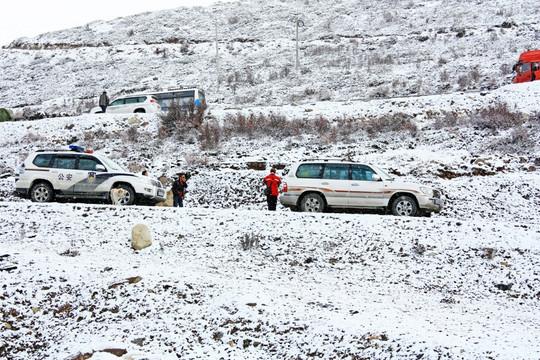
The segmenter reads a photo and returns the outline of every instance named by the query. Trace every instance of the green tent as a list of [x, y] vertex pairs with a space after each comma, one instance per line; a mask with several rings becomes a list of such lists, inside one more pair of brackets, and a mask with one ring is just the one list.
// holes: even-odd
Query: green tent
[[0, 122], [9, 121], [13, 121], [13, 112], [10, 110], [2, 108], [0, 108]]

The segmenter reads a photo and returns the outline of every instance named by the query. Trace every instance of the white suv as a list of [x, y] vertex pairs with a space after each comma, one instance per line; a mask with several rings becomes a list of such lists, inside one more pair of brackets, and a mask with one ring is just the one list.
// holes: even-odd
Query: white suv
[[[106, 109], [106, 113], [154, 113], [161, 112], [161, 106], [156, 97], [148, 94], [135, 94], [133, 95], [128, 95], [119, 97], [112, 101]], [[93, 114], [98, 113], [102, 113], [101, 107], [95, 107], [89, 112]]]
[[124, 190], [124, 194], [119, 200], [120, 204], [129, 205], [136, 203], [155, 204], [166, 200], [165, 190], [160, 181], [151, 177], [129, 173], [113, 161], [106, 157], [89, 153], [77, 146], [73, 146], [71, 150], [41, 150], [30, 154], [20, 166], [15, 175], [15, 185], [17, 194], [23, 197], [28, 197], [35, 202], [50, 202], [56, 198], [79, 199], [100, 199], [110, 202], [110, 190], [114, 188]]
[[444, 205], [444, 200], [440, 191], [430, 187], [409, 183], [397, 182], [389, 175], [379, 167], [347, 161], [333, 160], [312, 160], [298, 163], [292, 166], [289, 171], [283, 177], [283, 189], [280, 199], [281, 204], [294, 210], [314, 212], [321, 212], [328, 208], [384, 209], [400, 216], [413, 216], [433, 212], [440, 212]]

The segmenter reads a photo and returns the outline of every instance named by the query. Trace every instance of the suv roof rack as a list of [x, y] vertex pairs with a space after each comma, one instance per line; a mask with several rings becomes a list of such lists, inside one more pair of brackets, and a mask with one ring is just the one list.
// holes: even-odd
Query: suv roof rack
[[39, 149], [34, 152], [70, 152], [73, 150], [63, 149]]
[[337, 162], [354, 162], [354, 161], [350, 159], [336, 158], [311, 158], [307, 159], [303, 159], [302, 161], [311, 161], [328, 162], [332, 162], [330, 161]]
[[87, 153], [92, 154], [94, 150], [87, 149], [83, 147], [75, 145], [69, 145], [69, 149], [39, 149], [34, 152], [74, 152]]
[[189, 89], [199, 89], [199, 86], [195, 85], [181, 85], [179, 86], [174, 88], [170, 88], [165, 91], [173, 91]]

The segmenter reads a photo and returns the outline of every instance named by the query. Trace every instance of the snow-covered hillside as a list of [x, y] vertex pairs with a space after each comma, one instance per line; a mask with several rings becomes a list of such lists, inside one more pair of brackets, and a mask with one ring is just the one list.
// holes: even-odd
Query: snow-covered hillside
[[[104, 22], [98, 21], [77, 28], [45, 34], [34, 38], [23, 38], [0, 50], [0, 107], [13, 108], [20, 116], [29, 117], [37, 114], [74, 115], [87, 112], [104, 88], [114, 95], [129, 92], [164, 89], [186, 85], [198, 85], [207, 91], [211, 103], [250, 105], [276, 105], [325, 100], [345, 100], [392, 96], [436, 94], [498, 87], [511, 82], [511, 69], [522, 50], [538, 48], [539, 25], [536, 18], [540, 5], [524, 1], [481, 1], [441, 0], [355, 1], [349, 0], [315, 1], [253, 0], [216, 4], [209, 7], [181, 8], [141, 14]], [[298, 70], [296, 60], [296, 19], [300, 22]]]
[[[523, 48], [533, 47], [537, 37], [536, 5], [518, 1], [469, 2], [461, 1], [269, 1], [242, 1], [189, 10], [181, 8], [91, 24], [19, 41], [0, 51], [0, 107], [15, 109], [18, 120], [0, 124], [0, 359], [155, 359], [539, 359], [540, 243], [540, 81], [509, 86], [509, 68]], [[267, 212], [260, 181], [271, 166], [286, 167], [304, 158], [348, 158], [379, 165], [398, 178], [440, 188], [447, 198], [445, 210], [430, 217], [403, 218], [377, 213], [332, 212], [320, 214], [294, 213], [280, 206], [276, 212]], [[74, 202], [38, 204], [14, 196], [14, 167], [33, 150], [68, 147], [71, 143], [91, 148], [137, 173], [144, 168], [167, 183], [182, 170], [191, 174], [185, 208], [126, 206]], [[197, 83], [207, 91], [209, 102], [202, 127], [164, 135], [161, 116], [150, 114], [86, 114], [103, 87], [113, 94], [188, 84]], [[141, 222], [149, 227], [154, 241], [151, 247], [137, 252], [130, 248], [131, 229]], [[301, 65], [298, 74], [294, 68], [294, 18], [300, 18]], [[218, 88], [214, 39], [218, 27], [221, 83]]]

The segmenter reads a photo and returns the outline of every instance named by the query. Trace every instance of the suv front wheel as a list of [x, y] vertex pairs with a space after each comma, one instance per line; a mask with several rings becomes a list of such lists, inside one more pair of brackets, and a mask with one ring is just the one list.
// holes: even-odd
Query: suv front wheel
[[397, 216], [415, 216], [418, 212], [418, 208], [414, 199], [409, 196], [403, 195], [395, 199], [392, 204], [392, 213]]
[[53, 190], [51, 186], [49, 184], [41, 182], [33, 185], [30, 191], [30, 197], [33, 202], [38, 202], [42, 203], [49, 202], [53, 200]]
[[135, 191], [130, 186], [122, 184], [117, 186], [117, 189], [121, 189], [125, 192], [124, 193], [119, 199], [119, 203], [122, 205], [130, 205], [134, 204], [135, 200]]
[[312, 193], [305, 195], [302, 199], [300, 207], [301, 211], [308, 212], [321, 212], [323, 211], [325, 207], [325, 203], [322, 197], [322, 196], [319, 195], [315, 193]]

